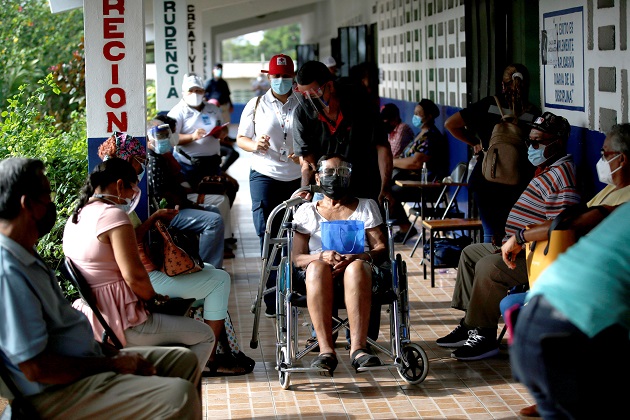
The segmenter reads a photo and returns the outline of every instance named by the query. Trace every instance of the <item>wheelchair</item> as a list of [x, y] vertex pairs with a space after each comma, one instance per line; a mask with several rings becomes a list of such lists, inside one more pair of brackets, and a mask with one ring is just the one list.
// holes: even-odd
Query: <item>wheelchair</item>
[[[250, 345], [252, 349], [258, 348], [258, 334], [263, 294], [276, 293], [276, 313], [275, 317], [276, 335], [276, 368], [280, 384], [283, 389], [289, 389], [291, 375], [295, 373], [314, 373], [325, 374], [327, 370], [303, 366], [300, 360], [319, 344], [315, 338], [306, 347], [300, 348], [299, 325], [299, 317], [306, 306], [306, 297], [294, 291], [292, 280], [292, 241], [294, 228], [291, 222], [293, 214], [297, 207], [307, 201], [296, 195], [303, 191], [314, 192], [319, 188], [313, 186], [307, 186], [297, 190], [290, 199], [283, 202], [273, 209], [267, 221], [264, 239], [261, 274], [257, 294], [251, 308], [254, 315], [253, 329]], [[381, 366], [358, 368], [358, 372], [371, 370], [395, 368], [403, 380], [410, 384], [420, 384], [427, 376], [430, 362], [424, 349], [410, 340], [410, 328], [406, 263], [402, 259], [400, 254], [394, 256], [394, 244], [392, 230], [392, 222], [389, 218], [389, 209], [385, 202], [385, 213], [392, 283], [391, 288], [385, 295], [389, 297], [374, 304], [388, 305], [390, 320], [389, 344], [383, 345], [368, 337], [368, 343], [372, 348], [389, 357], [392, 361]], [[348, 320], [333, 316], [333, 335], [341, 330], [350, 329]], [[270, 288], [265, 287], [271, 272], [275, 272], [277, 286]], [[273, 220], [282, 217], [276, 236], [272, 234]], [[303, 340], [311, 337], [311, 329], [306, 329]]]

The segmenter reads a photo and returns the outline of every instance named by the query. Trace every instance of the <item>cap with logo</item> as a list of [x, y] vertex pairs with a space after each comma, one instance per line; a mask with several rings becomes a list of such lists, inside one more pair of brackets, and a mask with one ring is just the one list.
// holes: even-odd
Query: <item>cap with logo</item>
[[285, 74], [293, 76], [295, 74], [295, 70], [293, 60], [288, 56], [283, 54], [279, 54], [272, 57], [269, 63], [268, 70], [261, 70], [262, 73], [267, 73], [273, 75], [280, 75]]
[[564, 139], [568, 138], [571, 128], [569, 122], [564, 117], [556, 115], [550, 112], [546, 112], [529, 124], [531, 127], [541, 131]]
[[185, 74], [183, 79], [182, 86], [182, 90], [183, 92], [187, 92], [191, 89], [195, 87], [199, 88], [204, 89], [203, 81], [202, 81], [200, 77], [194, 74]]

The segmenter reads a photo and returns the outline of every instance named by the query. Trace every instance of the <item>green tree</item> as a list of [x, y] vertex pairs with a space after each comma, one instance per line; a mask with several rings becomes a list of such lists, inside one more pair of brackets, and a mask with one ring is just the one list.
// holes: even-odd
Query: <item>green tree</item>
[[296, 47], [300, 42], [300, 27], [298, 23], [290, 25], [279, 27], [264, 31], [264, 36], [259, 45], [260, 52], [265, 54], [265, 59], [268, 60], [274, 55], [282, 53], [296, 59]]
[[51, 14], [47, 0], [31, 0], [27, 1], [9, 0], [0, 0], [0, 61], [4, 70], [0, 73], [0, 106], [4, 106], [7, 99], [18, 93], [20, 86], [27, 85], [25, 89], [34, 89], [38, 80], [43, 79], [52, 66], [65, 62], [71, 57], [73, 52], [79, 48], [83, 34], [83, 10], [79, 9], [59, 14]]
[[296, 46], [300, 41], [300, 27], [298, 23], [270, 29], [263, 32], [263, 38], [258, 46], [251, 44], [248, 40], [243, 37], [237, 37], [223, 41], [222, 46], [222, 60], [230, 62], [245, 62], [260, 61], [262, 53], [264, 56], [264, 60], [268, 60], [273, 56], [280, 53], [288, 55], [296, 60]]

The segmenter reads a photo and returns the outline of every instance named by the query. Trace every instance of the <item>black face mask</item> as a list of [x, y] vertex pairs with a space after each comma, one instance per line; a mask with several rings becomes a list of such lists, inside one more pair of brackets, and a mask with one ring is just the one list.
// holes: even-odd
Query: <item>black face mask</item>
[[324, 176], [320, 177], [320, 186], [324, 194], [330, 198], [334, 200], [338, 200], [344, 197], [348, 194], [349, 188], [349, 178], [336, 175], [330, 176]]
[[44, 215], [40, 219], [35, 221], [36, 227], [38, 231], [39, 239], [49, 233], [54, 226], [56, 221], [57, 215], [56, 206], [54, 202], [51, 202], [46, 205], [46, 211]]

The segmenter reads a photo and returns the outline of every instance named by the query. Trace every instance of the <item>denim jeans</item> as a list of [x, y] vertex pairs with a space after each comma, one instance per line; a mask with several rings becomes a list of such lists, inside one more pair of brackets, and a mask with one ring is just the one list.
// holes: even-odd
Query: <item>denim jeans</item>
[[199, 235], [199, 248], [200, 256], [204, 262], [211, 264], [216, 268], [223, 268], [224, 236], [224, 224], [221, 216], [217, 213], [210, 211], [191, 209], [181, 209], [171, 222], [170, 226], [183, 231], [192, 231]]
[[513, 376], [528, 388], [538, 404], [538, 411], [544, 419], [600, 418], [614, 418], [625, 410], [628, 386], [618, 385], [617, 380], [627, 380], [630, 369], [628, 330], [617, 324], [605, 329], [593, 337], [588, 337], [555, 308], [541, 295], [533, 297], [521, 310], [515, 327], [513, 344], [510, 348], [510, 356]]
[[[261, 256], [263, 252], [263, 243], [267, 220], [270, 214], [275, 207], [284, 201], [289, 199], [292, 193], [296, 191], [301, 185], [301, 181], [299, 178], [291, 181], [279, 181], [251, 169], [249, 178], [250, 184], [250, 192], [252, 203], [252, 210], [254, 226], [260, 241]], [[275, 312], [275, 295], [271, 293], [264, 296], [265, 303], [269, 309], [273, 308]], [[278, 215], [274, 221], [271, 232], [273, 238], [276, 236], [281, 223], [281, 215]], [[271, 272], [266, 284], [267, 288], [276, 286], [276, 281], [275, 272]], [[277, 254], [276, 262], [278, 264], [280, 255]]]
[[[264, 234], [267, 220], [270, 214], [275, 207], [284, 201], [289, 199], [292, 193], [296, 191], [300, 186], [301, 182], [300, 178], [290, 181], [279, 181], [251, 169], [249, 178], [250, 184], [250, 191], [252, 206], [253, 219], [256, 232], [260, 239], [261, 253], [262, 249]], [[278, 217], [274, 224], [274, 228], [271, 233], [275, 236], [280, 224], [280, 218]]]

